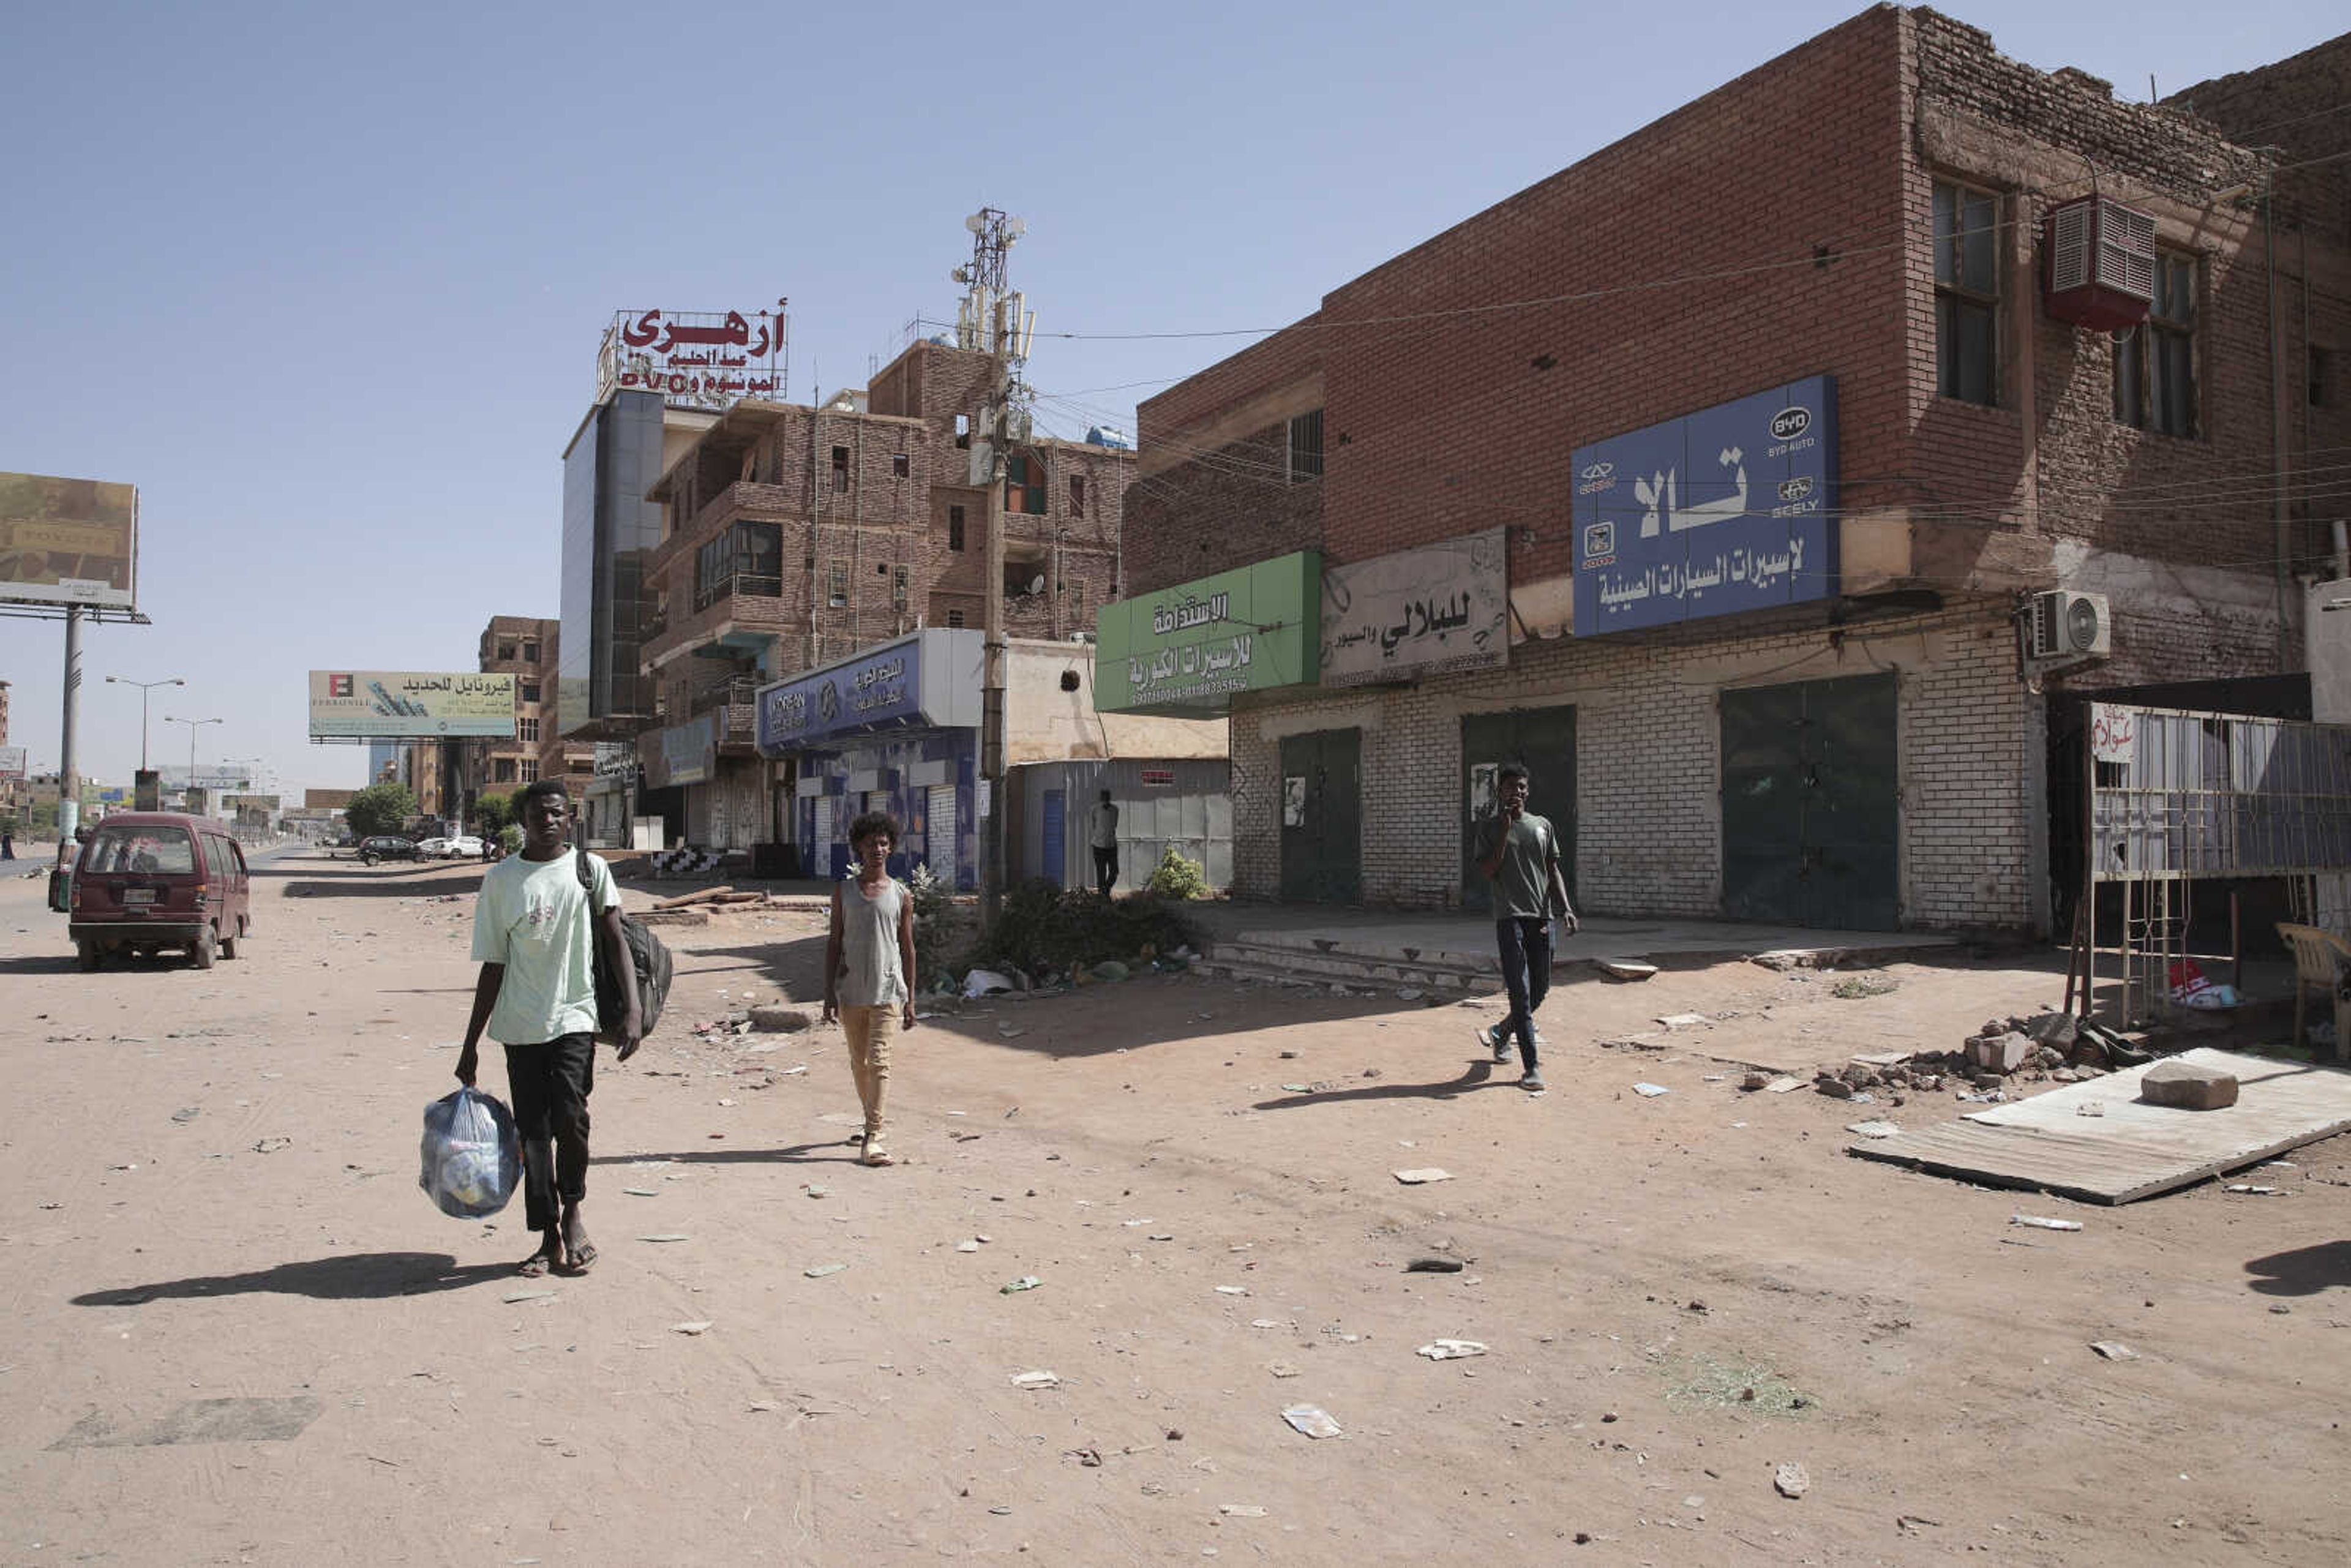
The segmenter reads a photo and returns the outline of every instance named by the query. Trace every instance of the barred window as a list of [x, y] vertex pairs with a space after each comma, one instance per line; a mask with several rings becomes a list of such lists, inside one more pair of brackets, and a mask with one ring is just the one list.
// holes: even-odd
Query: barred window
[[1288, 478], [1290, 483], [1301, 483], [1322, 476], [1323, 473], [1323, 410], [1319, 408], [1291, 418], [1288, 424]]
[[2116, 338], [2114, 373], [2114, 414], [2117, 422], [2167, 435], [2191, 439], [2199, 434], [2196, 341], [2197, 329], [2197, 263], [2193, 257], [2167, 252], [2159, 255], [2155, 273], [2156, 295], [2147, 320]]

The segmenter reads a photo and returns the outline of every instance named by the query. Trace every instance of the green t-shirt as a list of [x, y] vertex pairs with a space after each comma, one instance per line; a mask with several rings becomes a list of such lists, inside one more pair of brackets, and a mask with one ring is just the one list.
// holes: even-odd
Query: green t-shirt
[[1497, 873], [1492, 879], [1492, 912], [1496, 918], [1548, 918], [1549, 870], [1559, 862], [1556, 835], [1549, 819], [1525, 812], [1513, 823], [1500, 813], [1480, 824], [1476, 844], [1477, 859], [1481, 862], [1492, 854], [1499, 832], [1507, 827], [1510, 840]]
[[[506, 972], [486, 1029], [493, 1039], [507, 1044], [537, 1044], [573, 1032], [594, 1032], [599, 1026], [593, 978], [594, 924], [575, 862], [576, 849], [548, 862], [533, 862], [517, 855], [499, 862], [486, 874], [475, 905], [471, 956], [475, 961], [502, 963]], [[588, 858], [595, 886], [593, 906], [599, 913], [622, 902], [607, 865], [592, 854]]]

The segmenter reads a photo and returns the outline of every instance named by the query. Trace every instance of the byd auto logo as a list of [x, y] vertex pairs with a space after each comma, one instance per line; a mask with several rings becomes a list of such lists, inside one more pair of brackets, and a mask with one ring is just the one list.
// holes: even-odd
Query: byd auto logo
[[1789, 441], [1803, 435], [1809, 429], [1813, 420], [1812, 411], [1800, 405], [1782, 410], [1772, 417], [1770, 426], [1771, 437], [1779, 441]]

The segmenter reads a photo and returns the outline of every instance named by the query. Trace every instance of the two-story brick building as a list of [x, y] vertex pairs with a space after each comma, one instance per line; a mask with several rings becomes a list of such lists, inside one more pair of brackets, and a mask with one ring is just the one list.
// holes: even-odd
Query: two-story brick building
[[[970, 441], [992, 362], [987, 355], [938, 341], [915, 341], [858, 392], [843, 392], [818, 407], [745, 399], [721, 413], [646, 494], [664, 509], [662, 538], [644, 561], [646, 593], [656, 606], [643, 636], [642, 666], [654, 695], [656, 723], [637, 743], [646, 787], [640, 810], [665, 817], [669, 836], [722, 850], [801, 841], [809, 829], [793, 815], [798, 765], [789, 754], [768, 763], [756, 747], [754, 695], [761, 685], [825, 666], [923, 628], [979, 628], [984, 621], [988, 493], [972, 476]], [[1092, 628], [1092, 611], [1114, 592], [1124, 497], [1134, 455], [1108, 446], [1040, 438], [1012, 453], [1003, 509], [1005, 622], [1008, 636], [1063, 640]]]
[[[1929, 10], [1877, 5], [1327, 294], [1316, 313], [1143, 403], [1124, 602], [1103, 612], [1096, 698], [1110, 710], [1230, 713], [1238, 893], [1431, 906], [1483, 901], [1465, 850], [1500, 761], [1532, 767], [1535, 808], [1571, 826], [1574, 887], [1591, 910], [1880, 927], [2045, 927], [2050, 909], [2049, 711], [2059, 694], [2292, 671], [2300, 662], [2296, 576], [2331, 573], [2332, 452], [2351, 439], [2331, 355], [2351, 332], [2342, 162], [2315, 166], [2234, 141], [2285, 145], [2267, 124], [2339, 101], [2346, 40], [2158, 106], [2122, 101], [2095, 78], [2008, 60], [1983, 32]], [[2069, 611], [2083, 650], [2034, 658], [2034, 634], [2062, 642]]]

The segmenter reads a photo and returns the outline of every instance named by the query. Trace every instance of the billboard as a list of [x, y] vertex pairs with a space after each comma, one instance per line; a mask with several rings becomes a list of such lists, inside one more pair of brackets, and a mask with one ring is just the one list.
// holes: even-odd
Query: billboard
[[1383, 682], [1453, 670], [1500, 667], [1508, 663], [1509, 598], [1504, 528], [1495, 528], [1372, 559], [1327, 569], [1323, 574], [1321, 621], [1321, 682], [1331, 687]]
[[1321, 554], [1309, 549], [1103, 606], [1098, 611], [1094, 695], [1098, 710], [1198, 716], [1226, 711], [1234, 693], [1315, 682], [1320, 653]]
[[1833, 598], [1840, 586], [1836, 510], [1837, 430], [1834, 380], [1823, 374], [1786, 384], [1573, 450], [1574, 634], [1597, 635]]
[[131, 485], [8, 472], [0, 474], [0, 601], [131, 609], [135, 605], [137, 492]]
[[517, 677], [512, 674], [313, 670], [308, 674], [309, 736], [313, 740], [334, 739], [475, 737], [513, 738], [516, 734]]
[[26, 776], [26, 748], [22, 747], [0, 747], [0, 780], [21, 780]]

